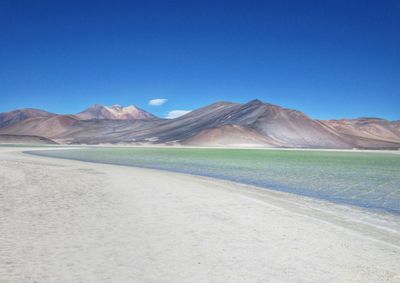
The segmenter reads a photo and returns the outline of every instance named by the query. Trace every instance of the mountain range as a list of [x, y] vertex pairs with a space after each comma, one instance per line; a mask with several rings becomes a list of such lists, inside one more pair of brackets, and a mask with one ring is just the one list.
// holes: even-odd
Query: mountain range
[[175, 119], [162, 119], [135, 106], [123, 107], [119, 105], [108, 106], [94, 105], [76, 115], [60, 115], [36, 109], [22, 109], [0, 114], [0, 143], [5, 136], [9, 142], [14, 137], [21, 142], [23, 136], [64, 144], [115, 144], [119, 143], [130, 144], [152, 144], [206, 146], [251, 146], [297, 148], [330, 148], [345, 149], [349, 148], [376, 149], [400, 149], [400, 121], [390, 121], [378, 118], [369, 118], [330, 120], [316, 120], [299, 111], [285, 108], [258, 100], [254, 100], [244, 104], [228, 102], [218, 102], [196, 110]]

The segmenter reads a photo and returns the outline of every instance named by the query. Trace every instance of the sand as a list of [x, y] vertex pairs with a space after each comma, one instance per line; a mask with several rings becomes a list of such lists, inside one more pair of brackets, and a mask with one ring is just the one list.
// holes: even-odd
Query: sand
[[400, 230], [397, 224], [384, 225], [387, 219], [382, 216], [374, 220], [355, 210], [288, 194], [257, 189], [229, 182], [162, 171], [48, 158], [21, 153], [22, 148], [0, 148], [0, 282], [400, 282]]

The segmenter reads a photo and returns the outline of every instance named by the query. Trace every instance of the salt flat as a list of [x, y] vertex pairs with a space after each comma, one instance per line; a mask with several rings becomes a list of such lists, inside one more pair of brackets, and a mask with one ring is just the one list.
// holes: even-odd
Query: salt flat
[[7, 147], [0, 150], [0, 281], [9, 282], [268, 282], [400, 282], [400, 230], [397, 225], [387, 228], [366, 223], [348, 214], [349, 210], [285, 193], [258, 190], [229, 182], [162, 171], [33, 156], [21, 153], [24, 148]]

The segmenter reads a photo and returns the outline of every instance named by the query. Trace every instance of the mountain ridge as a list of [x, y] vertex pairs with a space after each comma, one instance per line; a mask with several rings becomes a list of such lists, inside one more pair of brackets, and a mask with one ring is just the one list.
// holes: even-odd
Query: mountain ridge
[[105, 106], [96, 104], [75, 115], [48, 115], [31, 117], [23, 119], [5, 127], [0, 128], [0, 134], [34, 135], [48, 138], [60, 143], [88, 144], [111, 143], [160, 144], [204, 145], [229, 146], [246, 144], [251, 145], [271, 147], [316, 148], [349, 148], [396, 149], [400, 148], [400, 121], [391, 121], [374, 117], [363, 117], [355, 119], [317, 120], [312, 118], [300, 111], [268, 103], [255, 99], [243, 104], [225, 101], [219, 101], [192, 111], [180, 117], [173, 119], [161, 119], [135, 106], [124, 107], [120, 105]]
[[37, 117], [48, 117], [58, 115], [44, 110], [32, 108], [21, 108], [23, 109], [18, 109], [7, 112], [0, 113], [0, 128], [7, 127], [26, 119]]

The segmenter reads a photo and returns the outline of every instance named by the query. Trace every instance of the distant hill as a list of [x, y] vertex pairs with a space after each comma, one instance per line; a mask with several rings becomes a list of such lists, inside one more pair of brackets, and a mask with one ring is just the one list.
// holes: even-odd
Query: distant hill
[[52, 113], [42, 110], [38, 109], [26, 108], [3, 113], [0, 113], [0, 128], [7, 127], [24, 120], [26, 119], [38, 117], [50, 117], [55, 115], [57, 114]]
[[346, 138], [351, 140], [358, 147], [368, 146], [371, 142], [376, 143], [387, 142], [398, 143], [400, 139], [400, 121], [388, 121], [383, 119], [377, 118], [360, 118], [358, 119], [347, 119], [337, 120], [321, 121], [326, 125], [332, 128]]
[[46, 138], [53, 139], [58, 137], [74, 128], [74, 124], [80, 120], [78, 118], [72, 115], [54, 115], [56, 116], [42, 117], [37, 117], [23, 120], [20, 122], [11, 126], [1, 129], [0, 130], [0, 134], [19, 135], [26, 135], [46, 137]]
[[333, 120], [324, 121], [312, 119], [302, 112], [263, 102], [259, 100], [254, 100], [244, 104], [228, 102], [218, 102], [193, 111], [175, 119], [161, 119], [145, 111], [133, 106], [125, 107], [115, 105], [110, 107], [95, 105], [76, 115], [51, 115], [27, 118], [0, 129], [0, 134], [42, 136], [63, 143], [89, 144], [110, 143], [161, 144], [175, 144], [205, 146], [254, 146], [300, 148], [339, 148], [400, 149], [400, 121], [389, 121], [377, 118], [368, 118]]

